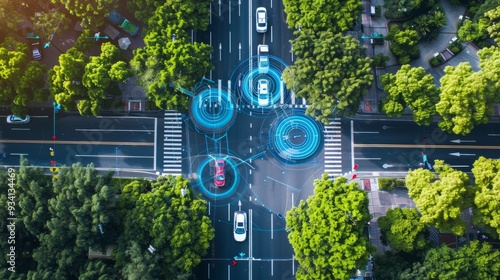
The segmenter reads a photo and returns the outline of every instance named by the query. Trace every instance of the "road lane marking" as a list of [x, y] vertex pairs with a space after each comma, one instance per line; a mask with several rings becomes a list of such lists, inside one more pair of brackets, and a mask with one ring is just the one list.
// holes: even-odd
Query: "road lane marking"
[[380, 132], [375, 131], [371, 132], [373, 131], [356, 131], [353, 133], [360, 134], [377, 134]]
[[230, 208], [230, 205], [228, 202], [228, 221], [230, 221], [230, 210], [231, 212]]
[[271, 258], [271, 276], [273, 276], [273, 261]]
[[421, 149], [425, 148], [430, 149], [468, 149], [499, 150], [500, 146], [491, 146], [469, 145], [460, 145], [462, 146], [454, 145], [445, 145], [425, 144], [354, 144], [354, 147], [359, 148], [417, 148]]
[[76, 157], [88, 157], [105, 158], [154, 158], [154, 156], [136, 156], [118, 155], [78, 155], [77, 153]]
[[354, 139], [354, 133], [353, 120], [351, 120], [351, 136], [350, 134], [351, 138], [350, 137], [351, 141], [351, 167], [354, 166], [354, 146], [355, 148]]
[[271, 239], [273, 239], [273, 230], [274, 232], [273, 227], [273, 215], [274, 217], [273, 213], [270, 213], [271, 217]]
[[207, 276], [208, 274], [208, 279], [210, 279], [210, 263], [207, 263], [208, 269], [208, 271]]
[[26, 131], [31, 129], [29, 128], [11, 128], [11, 130], [18, 131]]
[[75, 131], [96, 132], [143, 132], [150, 133], [154, 131], [152, 130], [147, 129], [143, 130], [136, 130], [118, 129], [75, 129]]
[[[57, 144], [62, 145], [60, 144], [73, 145], [102, 145], [107, 146], [105, 145], [122, 146], [154, 146], [154, 143], [150, 142], [115, 142], [93, 141], [70, 141], [56, 140]], [[0, 140], [0, 143], [23, 144], [43, 144], [52, 145], [54, 144], [54, 140]]]
[[381, 158], [356, 158], [356, 160], [381, 160]]

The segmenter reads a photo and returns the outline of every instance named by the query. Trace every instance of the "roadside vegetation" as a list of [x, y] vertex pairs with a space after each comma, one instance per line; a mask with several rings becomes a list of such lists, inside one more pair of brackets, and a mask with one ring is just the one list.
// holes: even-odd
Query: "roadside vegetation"
[[365, 231], [367, 223], [372, 219], [368, 209], [368, 198], [367, 193], [359, 189], [356, 182], [348, 182], [345, 177], [339, 177], [333, 181], [325, 173], [322, 178], [315, 180], [314, 195], [310, 196], [306, 201], [302, 200], [299, 204], [286, 213], [286, 225], [289, 232], [289, 240], [295, 252], [295, 257], [300, 264], [296, 274], [296, 279], [348, 279], [352, 276], [357, 268], [365, 266], [370, 254], [373, 250]]
[[[118, 0], [79, 1], [59, 0], [54, 4], [48, 0], [23, 0], [21, 5], [8, 0], [0, 0], [0, 34], [0, 38], [9, 37], [0, 43], [0, 65], [7, 66], [0, 78], [2, 89], [0, 93], [0, 105], [12, 107], [12, 112], [17, 115], [26, 115], [27, 107], [33, 102], [43, 103], [52, 98], [66, 110], [78, 110], [82, 116], [97, 116], [109, 101], [119, 97], [118, 83], [134, 75], [138, 78], [139, 84], [145, 88], [150, 104], [159, 109], [174, 109], [183, 110], [187, 108], [187, 96], [182, 90], [192, 90], [205, 74], [214, 68], [210, 61], [210, 54], [213, 50], [209, 45], [197, 42], [191, 43], [190, 31], [206, 30], [209, 22], [209, 1], [149, 1], [137, 0], [129, 2], [130, 7], [141, 7], [135, 15], [147, 25], [142, 31], [146, 47], [134, 50], [134, 58], [128, 63], [116, 46], [101, 39], [98, 43], [101, 47], [100, 55], [88, 55], [89, 51], [95, 48], [94, 35], [96, 31], [104, 28], [106, 15], [117, 7]], [[39, 49], [45, 48], [44, 43], [50, 41], [64, 29], [74, 25], [78, 20], [84, 29], [74, 46], [59, 56], [59, 64], [52, 69], [45, 69], [41, 63], [32, 61], [30, 48], [32, 43], [39, 42]], [[20, 29], [18, 25], [31, 20], [33, 29]], [[22, 83], [17, 83], [23, 72]]]
[[360, 42], [350, 36], [342, 35], [346, 31], [351, 30], [355, 22], [361, 15], [361, 2], [350, 0], [341, 0], [327, 1], [320, 5], [311, 5], [310, 1], [300, 0], [287, 0], [283, 2], [287, 16], [287, 23], [290, 29], [295, 30], [296, 39], [292, 40], [292, 51], [297, 57], [296, 61], [284, 71], [283, 79], [289, 89], [293, 90], [297, 97], [305, 98], [310, 104], [305, 112], [325, 124], [329, 124], [331, 117], [356, 114], [364, 94], [368, 92], [373, 80], [371, 72], [371, 59], [366, 56], [364, 49]]
[[[192, 275], [192, 270], [201, 260], [201, 256], [205, 255], [214, 236], [214, 231], [207, 213], [207, 201], [197, 198], [189, 185], [189, 181], [181, 177], [159, 177], [155, 182], [137, 179], [123, 186], [115, 184], [121, 180], [113, 180], [112, 173], [100, 177], [92, 165], [84, 167], [79, 164], [61, 168], [57, 178], [44, 175], [43, 169], [28, 166], [27, 160], [23, 158], [16, 176], [16, 234], [15, 238], [16, 256], [16, 273], [7, 270], [9, 264], [5, 261], [0, 262], [0, 279], [189, 279]], [[7, 202], [8, 175], [6, 170], [0, 170], [1, 191], [0, 198]], [[7, 207], [2, 207], [0, 225], [7, 229]], [[8, 258], [9, 246], [2, 246], [0, 250], [4, 258]], [[2, 231], [0, 235], [4, 240], [8, 239], [8, 232]], [[112, 254], [106, 255], [108, 248]]]
[[[497, 183], [500, 178], [500, 160], [490, 159], [480, 157], [474, 164], [472, 170], [473, 180], [466, 173], [453, 169], [442, 161], [436, 159], [435, 166], [436, 174], [426, 169], [418, 169], [410, 171], [406, 177], [406, 184], [409, 196], [415, 201], [417, 209], [405, 208], [399, 208], [389, 209], [385, 215], [377, 220], [381, 233], [382, 243], [390, 246], [391, 250], [382, 255], [375, 255], [375, 260], [377, 271], [376, 277], [384, 279], [497, 279], [500, 275], [500, 252], [496, 241], [500, 235], [500, 208], [495, 197], [500, 196], [500, 189]], [[444, 245], [438, 246], [430, 240], [430, 229], [434, 228], [444, 233], [451, 233], [457, 236], [457, 240], [466, 239], [466, 224], [462, 214], [467, 211], [473, 212], [472, 221], [474, 228], [482, 232], [477, 234], [478, 240], [457, 244], [450, 248]], [[496, 244], [496, 248], [491, 247]]]

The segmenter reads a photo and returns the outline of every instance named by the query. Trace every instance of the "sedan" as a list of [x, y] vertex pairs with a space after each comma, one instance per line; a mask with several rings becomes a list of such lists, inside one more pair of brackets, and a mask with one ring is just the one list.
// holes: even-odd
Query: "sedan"
[[27, 115], [23, 118], [15, 115], [8, 115], [6, 121], [7, 119], [7, 123], [16, 124], [20, 124], [29, 123], [30, 119], [30, 117], [31, 116]]
[[242, 211], [235, 211], [234, 214], [234, 229], [233, 229], [235, 241], [239, 242], [243, 242], [246, 240], [247, 232], [247, 216], [246, 212]]
[[265, 79], [259, 79], [258, 82], [258, 102], [259, 106], [268, 106], [269, 104], [269, 98], [268, 81]]
[[214, 182], [215, 186], [220, 187], [224, 186], [225, 184], [225, 164], [226, 166], [224, 159], [218, 159], [215, 161], [214, 168]]
[[266, 8], [262, 7], [258, 7], [256, 10], [256, 29], [258, 33], [263, 33], [267, 32], [267, 12]]

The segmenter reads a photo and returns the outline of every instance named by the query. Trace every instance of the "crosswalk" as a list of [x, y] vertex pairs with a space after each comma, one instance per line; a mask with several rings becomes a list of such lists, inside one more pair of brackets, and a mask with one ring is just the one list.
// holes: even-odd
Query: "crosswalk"
[[164, 132], [163, 171], [162, 175], [182, 175], [182, 123], [181, 113], [174, 111], [165, 111], [164, 116]]
[[340, 118], [332, 119], [329, 125], [324, 126], [324, 172], [328, 174], [331, 177], [336, 177], [342, 174], [342, 161], [341, 138], [341, 125]]

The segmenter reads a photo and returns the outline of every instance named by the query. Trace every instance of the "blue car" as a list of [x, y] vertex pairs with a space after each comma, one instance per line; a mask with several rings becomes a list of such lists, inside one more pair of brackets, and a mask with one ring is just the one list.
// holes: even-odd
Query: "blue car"
[[131, 36], [134, 36], [138, 34], [139, 30], [139, 26], [131, 22], [125, 18], [119, 13], [116, 11], [112, 11], [107, 17], [110, 21], [116, 25], [124, 31]]

